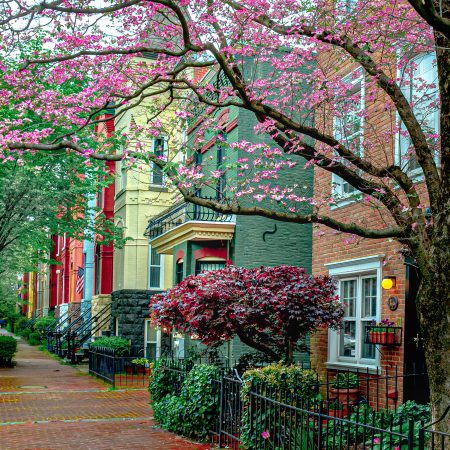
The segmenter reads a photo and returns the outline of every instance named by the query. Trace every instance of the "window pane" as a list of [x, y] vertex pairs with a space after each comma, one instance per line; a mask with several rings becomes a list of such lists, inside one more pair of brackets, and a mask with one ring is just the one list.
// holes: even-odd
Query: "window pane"
[[153, 266], [160, 266], [161, 255], [158, 253], [152, 248], [151, 251], [151, 259], [150, 264]]
[[343, 328], [340, 335], [340, 356], [351, 357], [356, 357], [356, 321], [344, 321]]
[[345, 317], [356, 317], [356, 280], [347, 280], [342, 282], [341, 283], [341, 300], [345, 306]]
[[157, 332], [156, 327], [150, 322], [152, 321], [147, 320], [146, 323], [147, 328], [147, 332], [146, 336], [147, 342], [156, 342], [157, 340], [156, 335], [157, 337]]
[[152, 287], [156, 288], [160, 287], [160, 267], [158, 266], [154, 266], [150, 267], [150, 287]]
[[372, 321], [363, 321], [362, 324], [361, 342], [362, 344], [361, 349], [362, 347], [362, 358], [373, 359], [375, 359], [375, 354], [376, 350], [375, 345], [371, 344], [368, 344], [364, 343], [365, 338], [366, 326], [370, 325]]
[[377, 288], [376, 277], [372, 278], [366, 278], [362, 280], [362, 291], [363, 295], [362, 304], [363, 307], [362, 312], [362, 317], [375, 317], [377, 309]]

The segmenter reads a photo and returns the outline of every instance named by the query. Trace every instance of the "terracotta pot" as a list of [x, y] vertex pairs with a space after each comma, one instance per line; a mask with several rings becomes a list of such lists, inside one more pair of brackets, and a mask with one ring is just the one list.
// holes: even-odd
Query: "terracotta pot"
[[129, 375], [133, 374], [133, 367], [131, 365], [127, 365], [126, 367], [125, 365], [125, 370], [126, 374], [131, 374]]
[[344, 404], [351, 403], [355, 402], [358, 397], [359, 392], [359, 388], [341, 389], [330, 388], [330, 392], [333, 397], [337, 399], [340, 403]]
[[389, 344], [394, 344], [395, 342], [395, 333], [393, 332], [387, 332], [387, 338], [386, 343]]
[[144, 366], [139, 364], [139, 365], [136, 366], [136, 370], [137, 374], [144, 374], [145, 372], [145, 368]]

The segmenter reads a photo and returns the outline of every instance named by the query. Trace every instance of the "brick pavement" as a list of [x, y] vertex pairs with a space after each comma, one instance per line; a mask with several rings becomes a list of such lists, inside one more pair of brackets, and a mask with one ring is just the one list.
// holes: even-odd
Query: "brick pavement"
[[209, 445], [191, 443], [158, 428], [153, 420], [147, 391], [143, 389], [123, 390], [110, 390], [108, 385], [84, 373], [77, 368], [62, 364], [19, 339], [19, 350], [16, 358], [17, 366], [10, 369], [0, 369], [0, 450], [62, 450], [83, 449], [106, 450], [112, 449], [189, 450], [210, 449]]

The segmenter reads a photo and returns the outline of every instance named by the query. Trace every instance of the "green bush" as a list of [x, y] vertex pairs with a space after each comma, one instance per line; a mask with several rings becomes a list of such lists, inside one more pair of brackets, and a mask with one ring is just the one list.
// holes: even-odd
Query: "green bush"
[[[150, 378], [149, 388], [148, 388], [150, 395], [151, 400], [153, 403], [157, 403], [164, 399], [166, 396], [170, 395], [175, 394], [174, 387], [179, 379], [180, 375], [174, 372], [167, 369], [167, 363], [164, 359], [160, 359], [154, 362], [153, 372]], [[173, 379], [177, 376], [178, 380]]]
[[[294, 364], [287, 366], [279, 363], [260, 368], [251, 369], [243, 373], [244, 385], [241, 392], [242, 400], [249, 405], [250, 399], [250, 390], [255, 389], [260, 394], [276, 401], [285, 402], [299, 407], [308, 409], [313, 408], [321, 397], [319, 392], [320, 384], [317, 373], [311, 370], [305, 370], [299, 365]], [[281, 414], [278, 403], [265, 403], [263, 415], [256, 404], [254, 408], [244, 407], [242, 419], [241, 437], [245, 445], [268, 449], [276, 449], [283, 448], [284, 443], [289, 442], [295, 449], [312, 448], [314, 430], [309, 425], [309, 421], [299, 415], [295, 417], [295, 423], [290, 423], [286, 418], [287, 413]], [[299, 425], [303, 421], [303, 426]]]
[[0, 366], [10, 365], [13, 357], [17, 350], [17, 341], [13, 337], [7, 336], [0, 336]]
[[130, 349], [130, 345], [128, 340], [115, 336], [110, 337], [100, 337], [90, 344], [90, 348], [95, 348], [102, 347], [114, 350], [117, 356], [125, 356], [129, 354]]
[[34, 331], [30, 333], [28, 339], [28, 343], [31, 345], [37, 345], [41, 344], [41, 335], [38, 331]]
[[155, 418], [164, 429], [189, 437], [199, 439], [207, 439], [217, 414], [216, 409], [216, 394], [212, 380], [217, 374], [217, 367], [204, 364], [195, 365], [186, 376], [179, 396], [173, 395], [170, 388], [167, 384], [170, 380], [169, 370], [164, 370], [164, 364], [158, 362], [155, 366], [151, 384], [149, 389], [152, 397], [152, 407]]
[[29, 321], [27, 318], [22, 316], [15, 321], [14, 326], [14, 333], [18, 335], [19, 335], [23, 327], [27, 325]]
[[47, 316], [45, 317], [41, 317], [35, 322], [34, 326], [35, 330], [41, 334], [42, 337], [45, 333], [48, 326], [54, 328], [56, 324], [53, 316]]
[[33, 331], [29, 328], [24, 328], [20, 333], [20, 337], [21, 335], [24, 339], [28, 340], [32, 332]]

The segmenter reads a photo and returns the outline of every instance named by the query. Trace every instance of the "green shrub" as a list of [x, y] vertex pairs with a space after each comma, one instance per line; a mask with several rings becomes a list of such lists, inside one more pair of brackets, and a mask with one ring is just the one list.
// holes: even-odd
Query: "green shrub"
[[19, 335], [23, 327], [27, 325], [29, 321], [27, 318], [22, 316], [15, 321], [14, 326], [14, 333], [18, 335]]
[[[250, 400], [250, 389], [256, 389], [259, 394], [281, 402], [287, 402], [302, 408], [313, 408], [321, 398], [319, 392], [320, 384], [317, 373], [311, 370], [305, 370], [299, 365], [293, 365], [287, 366], [279, 363], [260, 368], [256, 368], [244, 372], [243, 377], [244, 385], [241, 392], [242, 400], [248, 404]], [[268, 449], [280, 449], [288, 441], [295, 449], [312, 448], [314, 430], [309, 425], [309, 421], [299, 415], [295, 417], [295, 424], [286, 419], [286, 413], [281, 415], [278, 403], [266, 402], [263, 415], [257, 405], [253, 408], [244, 407], [242, 419], [241, 436], [245, 445]], [[270, 423], [270, 430], [267, 429]], [[303, 427], [299, 425], [303, 422]]]
[[304, 370], [301, 366], [296, 364], [287, 366], [280, 363], [275, 363], [262, 368], [257, 368], [248, 370], [243, 374], [244, 386], [242, 390], [243, 397], [246, 397], [252, 385], [270, 389], [282, 390], [291, 393], [308, 400], [316, 399], [318, 397], [320, 384], [317, 373], [312, 370]]
[[175, 385], [180, 383], [181, 374], [168, 370], [167, 369], [167, 363], [164, 359], [160, 359], [154, 362], [153, 372], [150, 378], [149, 388], [150, 398], [153, 403], [157, 403], [169, 395], [175, 394]]
[[359, 384], [359, 380], [357, 375], [353, 373], [347, 372], [349, 373], [338, 373], [335, 377], [330, 384], [332, 388], [337, 389], [353, 389], [358, 388]]
[[21, 335], [24, 339], [28, 340], [32, 331], [30, 328], [25, 328], [20, 333], [20, 337]]
[[52, 327], [52, 330], [56, 325], [55, 320], [53, 316], [48, 316], [44, 317], [38, 318], [34, 325], [35, 330], [41, 334], [42, 336], [45, 334], [47, 327]]
[[217, 367], [204, 364], [195, 365], [186, 376], [179, 396], [173, 395], [170, 386], [170, 371], [164, 369], [164, 363], [157, 362], [149, 389], [152, 397], [152, 407], [155, 418], [163, 428], [182, 435], [198, 439], [207, 439], [217, 414], [216, 409], [216, 394], [212, 380], [217, 374]]
[[7, 336], [0, 336], [0, 366], [10, 365], [13, 357], [17, 350], [17, 341], [13, 337]]
[[121, 337], [113, 336], [111, 337], [100, 337], [90, 344], [90, 348], [95, 348], [102, 347], [114, 350], [117, 356], [124, 356], [128, 355], [130, 350], [130, 346], [129, 341]]
[[39, 345], [41, 342], [41, 335], [39, 332], [35, 331], [34, 331], [30, 333], [28, 339], [28, 343], [31, 345]]

